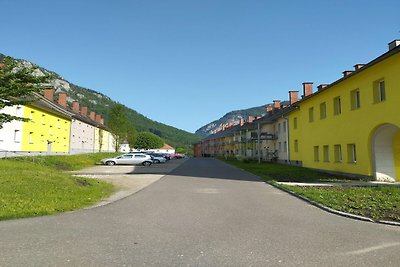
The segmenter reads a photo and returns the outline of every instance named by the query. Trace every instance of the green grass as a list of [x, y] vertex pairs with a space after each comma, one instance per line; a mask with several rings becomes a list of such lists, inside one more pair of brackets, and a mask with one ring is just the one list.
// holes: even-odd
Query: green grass
[[[374, 220], [383, 220], [400, 221], [400, 188], [388, 186], [364, 186], [366, 187], [338, 186], [323, 187], [317, 186], [301, 186], [281, 185], [278, 186], [288, 189], [296, 194], [301, 195], [311, 200], [324, 205], [333, 209], [370, 218]], [[318, 182], [347, 182], [354, 181], [354, 178], [350, 178], [345, 176], [338, 176], [322, 173], [311, 169], [275, 163], [269, 163], [245, 162], [234, 159], [228, 159], [224, 161], [237, 167], [254, 174], [266, 181], [274, 183], [279, 182], [305, 182], [309, 183]]]
[[232, 158], [230, 159], [221, 159], [229, 164], [233, 165], [239, 168], [252, 173], [267, 181], [290, 182], [318, 182], [337, 181], [341, 181], [345, 182], [349, 181], [360, 180], [358, 179], [342, 176], [318, 172], [314, 170], [306, 168], [290, 165], [280, 164], [267, 162], [267, 163], [264, 162], [260, 164], [258, 162], [250, 161], [240, 161]]
[[374, 220], [383, 220], [400, 221], [400, 188], [398, 187], [381, 186], [371, 187], [353, 187], [345, 186], [323, 187], [307, 187], [282, 185], [281, 186], [297, 194], [304, 196], [309, 199], [322, 204], [333, 209], [370, 218]]
[[63, 156], [47, 156], [4, 159], [0, 159], [0, 220], [27, 217], [46, 215], [75, 210], [84, 207], [92, 205], [111, 194], [114, 190], [112, 185], [98, 180], [79, 177], [75, 177], [70, 174], [62, 172], [61, 170], [75, 170], [92, 165], [108, 155], [103, 153], [95, 154]]
[[64, 155], [39, 156], [31, 157], [20, 157], [10, 158], [9, 160], [13, 161], [17, 161], [30, 162], [34, 163], [37, 165], [47, 166], [61, 171], [68, 171], [79, 170], [86, 167], [92, 166], [100, 162], [101, 159], [113, 157], [122, 153], [92, 153], [90, 154]]

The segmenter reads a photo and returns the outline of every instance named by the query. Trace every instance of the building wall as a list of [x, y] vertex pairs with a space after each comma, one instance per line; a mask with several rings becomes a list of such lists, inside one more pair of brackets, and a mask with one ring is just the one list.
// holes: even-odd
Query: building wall
[[[2, 124], [2, 128], [0, 130], [0, 155], [7, 156], [7, 151], [13, 151], [17, 152], [21, 151], [22, 137], [22, 128], [23, 122], [14, 120], [10, 122]], [[20, 117], [24, 117], [24, 112], [25, 106], [12, 106], [10, 107], [6, 107], [0, 111], [2, 113]]]
[[103, 129], [96, 127], [95, 132], [95, 152], [115, 152], [115, 146], [114, 148], [115, 141], [111, 133], [104, 129]]
[[[399, 73], [400, 61], [400, 52], [341, 81], [321, 92], [300, 103], [299, 109], [289, 114], [290, 137], [290, 150], [291, 160], [302, 162], [305, 167], [363, 175], [370, 176], [375, 176], [374, 165], [375, 156], [373, 146], [375, 133], [384, 125], [392, 125], [398, 132], [392, 132], [395, 136], [392, 143], [395, 151], [400, 149], [393, 144], [400, 144], [398, 131], [400, 124], [400, 116], [398, 115], [400, 95], [400, 77]], [[376, 103], [374, 94], [376, 83], [383, 79], [385, 83], [386, 100]], [[360, 99], [360, 108], [356, 109], [352, 106], [354, 98], [351, 92], [359, 89]], [[335, 97], [340, 97], [341, 113], [334, 116]], [[396, 176], [400, 178], [398, 154], [394, 154], [395, 161]], [[326, 103], [326, 118], [320, 118], [321, 103]], [[342, 159], [337, 159], [337, 149], [340, 145]], [[356, 160], [352, 160], [352, 151], [355, 144]], [[310, 123], [310, 109], [313, 109], [313, 121]], [[294, 126], [297, 119], [297, 128]]]
[[70, 133], [71, 121], [63, 117], [45, 110], [43, 110], [34, 106], [25, 106], [24, 111], [24, 117], [31, 120], [23, 123], [21, 150], [27, 152], [38, 152], [61, 153], [68, 153], [70, 146]]
[[96, 128], [92, 125], [86, 123], [76, 119], [72, 119], [71, 124], [71, 137], [70, 152], [71, 154], [80, 153], [93, 153], [95, 148], [95, 130]]

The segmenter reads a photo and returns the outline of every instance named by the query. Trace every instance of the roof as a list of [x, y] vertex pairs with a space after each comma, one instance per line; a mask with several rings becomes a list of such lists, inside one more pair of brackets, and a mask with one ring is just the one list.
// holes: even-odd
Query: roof
[[162, 148], [160, 149], [170, 150], [175, 149], [173, 147], [167, 144], [164, 144]]

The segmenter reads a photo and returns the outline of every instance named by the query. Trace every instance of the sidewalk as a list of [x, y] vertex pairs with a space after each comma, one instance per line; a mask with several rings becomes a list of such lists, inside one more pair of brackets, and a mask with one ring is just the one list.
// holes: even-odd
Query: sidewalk
[[185, 162], [184, 158], [179, 160], [173, 160], [160, 164], [154, 164], [150, 166], [136, 166], [126, 165], [110, 166], [100, 165], [91, 167], [78, 171], [71, 172], [72, 174], [77, 176], [98, 179], [111, 183], [115, 186], [116, 190], [110, 197], [92, 206], [87, 208], [88, 209], [105, 205], [127, 197], [147, 187], [160, 179]]

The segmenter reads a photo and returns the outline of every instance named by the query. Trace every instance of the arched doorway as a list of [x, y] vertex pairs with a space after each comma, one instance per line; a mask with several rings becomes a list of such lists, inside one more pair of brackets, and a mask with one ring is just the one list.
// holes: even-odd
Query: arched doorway
[[372, 144], [372, 152], [374, 171], [374, 176], [377, 181], [389, 181], [393, 182], [396, 181], [396, 168], [398, 168], [400, 163], [399, 164], [400, 155], [395, 155], [398, 154], [398, 148], [396, 147], [400, 145], [400, 130], [397, 126], [390, 124], [386, 124], [377, 128], [373, 137]]

